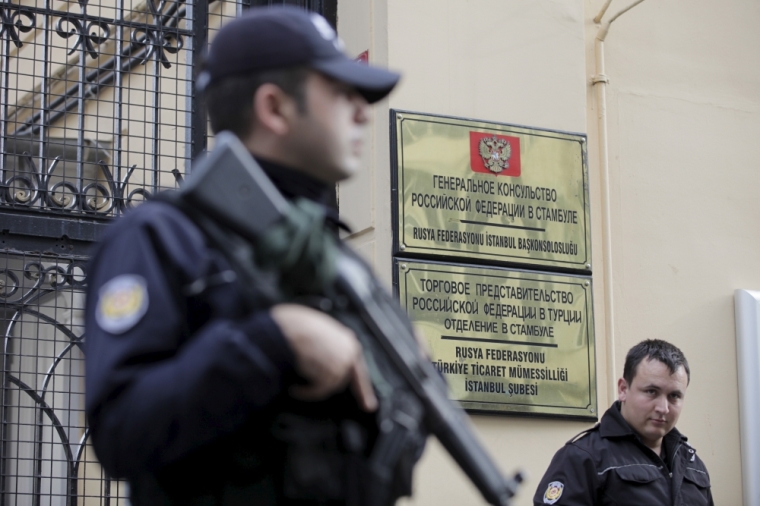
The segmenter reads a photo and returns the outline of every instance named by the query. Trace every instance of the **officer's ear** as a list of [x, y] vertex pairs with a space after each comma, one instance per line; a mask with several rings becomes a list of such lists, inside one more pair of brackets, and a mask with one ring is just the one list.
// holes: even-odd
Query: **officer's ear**
[[292, 119], [298, 115], [298, 107], [296, 101], [288, 95], [279, 87], [272, 83], [263, 83], [255, 92], [253, 98], [253, 104], [254, 116], [256, 123], [255, 128], [263, 128], [278, 136], [286, 135], [290, 131]]
[[621, 402], [625, 402], [629, 393], [629, 386], [626, 380], [621, 377], [618, 381], [618, 400]]

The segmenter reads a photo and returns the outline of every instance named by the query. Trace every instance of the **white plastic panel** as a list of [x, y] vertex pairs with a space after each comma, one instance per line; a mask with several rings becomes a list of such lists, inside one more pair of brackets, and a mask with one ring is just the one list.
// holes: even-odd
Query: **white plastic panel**
[[739, 388], [742, 468], [744, 506], [760, 506], [760, 291], [735, 290], [735, 306], [738, 380]]

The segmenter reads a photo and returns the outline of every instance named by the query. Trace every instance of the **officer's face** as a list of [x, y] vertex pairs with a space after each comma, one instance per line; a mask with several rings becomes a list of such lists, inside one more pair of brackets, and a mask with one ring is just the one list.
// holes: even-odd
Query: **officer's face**
[[319, 179], [332, 183], [342, 180], [352, 175], [359, 169], [364, 146], [369, 110], [367, 101], [350, 86], [313, 72], [308, 77], [305, 88], [306, 110], [295, 122], [291, 131], [290, 144], [291, 153], [295, 156], [297, 165]]
[[667, 365], [657, 360], [650, 360], [645, 357], [638, 366], [634, 377], [630, 385], [622, 377], [618, 383], [618, 391], [621, 404], [621, 412], [624, 418], [641, 437], [644, 443], [651, 448], [659, 448], [663, 437], [675, 426], [679, 418], [688, 382], [687, 374], [682, 365], [672, 375]]

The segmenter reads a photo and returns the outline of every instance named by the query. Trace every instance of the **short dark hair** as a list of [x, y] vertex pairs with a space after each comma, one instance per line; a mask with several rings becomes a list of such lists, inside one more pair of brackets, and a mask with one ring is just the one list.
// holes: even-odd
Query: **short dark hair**
[[245, 138], [251, 133], [253, 114], [253, 96], [260, 86], [266, 83], [271, 83], [279, 87], [285, 93], [295, 99], [300, 112], [306, 114], [305, 83], [310, 71], [305, 67], [291, 67], [279, 69], [228, 77], [210, 86], [205, 93], [205, 100], [211, 126], [214, 133], [226, 130], [230, 131], [240, 138]]
[[627, 354], [624, 367], [623, 376], [624, 380], [630, 385], [634, 379], [638, 366], [643, 359], [653, 360], [657, 360], [667, 365], [671, 374], [675, 373], [679, 367], [683, 366], [687, 375], [687, 385], [690, 380], [690, 370], [687, 359], [680, 349], [668, 342], [662, 340], [652, 339], [643, 341], [631, 348]]

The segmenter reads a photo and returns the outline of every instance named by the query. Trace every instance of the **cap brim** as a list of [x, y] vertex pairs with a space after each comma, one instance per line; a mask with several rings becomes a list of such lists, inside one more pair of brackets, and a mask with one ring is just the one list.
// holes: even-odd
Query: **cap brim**
[[399, 81], [400, 74], [346, 58], [312, 62], [311, 67], [337, 80], [354, 86], [370, 104], [376, 102], [387, 96]]

